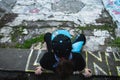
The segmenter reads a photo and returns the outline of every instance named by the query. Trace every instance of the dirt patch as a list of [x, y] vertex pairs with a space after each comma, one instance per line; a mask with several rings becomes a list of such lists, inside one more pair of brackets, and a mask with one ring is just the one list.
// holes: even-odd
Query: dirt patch
[[6, 23], [11, 22], [19, 15], [12, 13], [8, 13], [4, 15], [0, 20], [0, 27], [3, 27]]

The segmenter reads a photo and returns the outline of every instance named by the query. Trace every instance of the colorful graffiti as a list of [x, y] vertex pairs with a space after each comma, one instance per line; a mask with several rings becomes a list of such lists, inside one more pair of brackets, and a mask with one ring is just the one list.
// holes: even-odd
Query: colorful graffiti
[[120, 13], [120, 0], [107, 0], [109, 1], [105, 3], [106, 8], [108, 9], [116, 15], [119, 15]]
[[104, 5], [106, 9], [110, 14], [115, 22], [117, 22], [117, 25], [120, 29], [120, 0], [102, 0]]

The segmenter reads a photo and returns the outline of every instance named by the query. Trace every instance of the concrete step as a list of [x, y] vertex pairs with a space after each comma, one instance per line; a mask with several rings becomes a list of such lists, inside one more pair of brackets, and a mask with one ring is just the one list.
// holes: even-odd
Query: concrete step
[[[5, 71], [15, 71], [30, 72], [34, 72], [35, 67], [38, 65], [39, 65], [39, 61], [46, 51], [47, 50], [42, 50], [26, 49], [10, 49], [0, 48], [0, 70]], [[84, 58], [86, 62], [86, 67], [90, 68], [92, 71], [93, 75], [96, 75], [101, 76], [99, 75], [108, 76], [120, 76], [120, 52], [96, 52], [84, 51], [86, 52], [82, 52], [81, 55], [83, 55]], [[52, 72], [48, 72], [46, 73], [50, 73]], [[114, 64], [114, 68], [113, 66]]]

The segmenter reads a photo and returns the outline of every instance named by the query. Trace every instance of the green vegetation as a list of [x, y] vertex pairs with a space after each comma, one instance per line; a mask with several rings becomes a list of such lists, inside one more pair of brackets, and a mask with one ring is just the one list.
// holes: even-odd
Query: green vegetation
[[112, 24], [106, 24], [102, 25], [88, 25], [84, 27], [85, 26], [81, 26], [77, 28], [83, 31], [86, 30], [95, 30], [93, 29], [102, 30], [108, 30], [106, 31], [110, 32], [110, 33], [114, 38], [115, 36], [115, 28], [117, 27], [116, 24], [110, 25]]
[[110, 44], [112, 46], [120, 48], [120, 37], [118, 37], [113, 40], [112, 41]]
[[111, 32], [114, 32], [115, 27], [116, 29], [115, 25], [111, 25], [106, 24], [102, 25], [92, 25], [82, 26], [78, 27], [78, 29], [83, 30], [91, 30], [98, 29], [103, 30], [107, 30]]
[[[108, 30], [114, 38], [115, 36], [115, 31], [116, 25], [115, 24], [113, 25], [106, 24], [104, 25], [97, 26], [99, 25], [95, 26], [96, 25], [88, 25], [84, 27], [81, 27], [81, 26], [77, 28], [83, 31], [86, 30], [92, 30], [96, 29], [103, 30]], [[110, 40], [110, 42], [108, 44], [111, 46], [120, 48], [120, 37], [115, 38], [114, 40]]]
[[33, 45], [32, 44], [39, 42], [43, 42], [44, 38], [43, 40], [44, 36], [42, 33], [41, 35], [40, 35], [37, 37], [32, 38], [27, 40], [22, 44], [17, 43], [16, 46], [16, 48], [29, 48]]
[[[14, 27], [13, 30], [14, 32], [11, 33], [11, 36], [12, 42], [15, 42], [15, 47], [18, 48], [25, 48], [23, 49], [29, 48], [33, 45], [32, 44], [40, 42], [43, 42], [44, 38], [43, 40], [44, 35], [42, 34], [36, 37], [34, 37], [25, 41], [23, 42], [25, 43], [19, 43], [18, 40], [20, 36], [25, 36], [25, 35], [21, 33], [23, 33], [23, 29], [27, 28], [24, 26], [16, 26], [18, 27]], [[115, 32], [116, 25], [107, 24], [103, 25], [94, 25], [80, 26], [76, 28], [83, 31], [86, 30], [92, 30], [96, 29], [103, 30], [108, 30], [115, 38], [114, 34], [115, 36], [114, 32], [115, 34], [114, 30]], [[118, 47], [120, 48], [120, 37], [118, 38], [117, 38], [109, 43], [111, 46]], [[72, 40], [74, 40], [75, 37], [73, 36]], [[0, 36], [1, 39], [3, 37], [1, 36]]]
[[0, 35], [0, 39], [4, 37], [3, 35]]
[[15, 46], [13, 47], [17, 48], [21, 48], [26, 49], [31, 47], [32, 45], [33, 44], [39, 42], [43, 42], [44, 38], [43, 40], [44, 35], [42, 34], [36, 37], [34, 37], [30, 39], [25, 40], [23, 43], [19, 43], [18, 40], [21, 36], [25, 36], [25, 34], [23, 34], [23, 29], [27, 28], [25, 27], [27, 26], [16, 26], [13, 28], [13, 32], [11, 34], [11, 39], [13, 43], [14, 41]]
[[15, 42], [17, 41], [17, 37], [20, 36], [24, 35], [22, 34], [23, 30], [25, 27], [23, 26], [17, 26], [13, 28], [13, 32], [11, 34], [11, 39], [14, 43]]

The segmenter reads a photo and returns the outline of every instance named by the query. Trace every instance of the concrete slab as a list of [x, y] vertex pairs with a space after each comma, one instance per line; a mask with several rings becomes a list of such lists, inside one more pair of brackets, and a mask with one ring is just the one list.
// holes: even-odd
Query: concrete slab
[[30, 52], [30, 50], [26, 50], [16, 49], [0, 49], [0, 70], [6, 70], [10, 71], [8, 70], [12, 71], [10, 70], [16, 71], [17, 68], [17, 71], [24, 71], [25, 69], [25, 64], [26, 66], [28, 56]]
[[1, 0], [0, 3], [0, 8], [6, 11], [7, 12], [11, 12], [11, 10], [14, 5], [16, 1], [17, 0]]
[[[37, 0], [17, 0], [17, 1], [15, 5], [12, 10], [14, 14], [15, 13], [19, 14], [19, 15], [13, 22], [8, 24], [8, 25], [13, 26], [14, 26], [22, 24], [23, 19], [25, 21], [36, 21], [41, 20], [48, 21], [52, 20], [53, 21], [68, 21], [73, 23], [75, 27], [79, 26], [80, 25], [92, 24], [96, 25], [101, 23], [96, 23], [96, 19], [98, 19], [102, 13], [102, 11], [104, 8], [101, 1], [99, 0], [93, 1], [95, 0], [89, 0], [91, 1], [87, 0], [43, 0], [45, 1]], [[58, 25], [56, 24], [56, 26], [60, 26]]]
[[69, 13], [77, 13], [86, 5], [84, 3], [79, 0], [59, 0], [59, 1], [53, 4], [52, 6], [52, 10], [56, 12], [60, 12]]
[[[45, 52], [45, 50], [36, 50], [30, 49], [32, 50], [16, 49], [2, 49], [4, 48], [0, 49], [0, 70], [4, 71], [8, 70], [6, 71], [19, 71], [30, 72], [34, 72], [35, 67], [39, 65], [39, 61], [44, 54]], [[92, 71], [93, 75], [97, 75], [112, 76], [120, 76], [120, 52], [94, 52], [86, 51], [81, 53], [84, 58], [86, 62], [86, 67], [90, 68]], [[114, 64], [114, 68], [113, 66]]]

